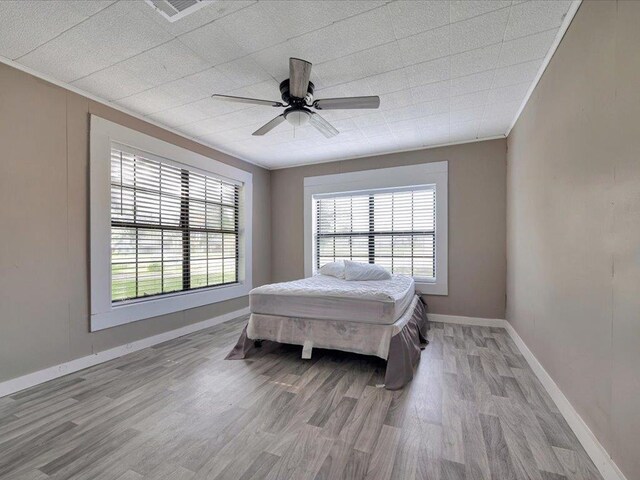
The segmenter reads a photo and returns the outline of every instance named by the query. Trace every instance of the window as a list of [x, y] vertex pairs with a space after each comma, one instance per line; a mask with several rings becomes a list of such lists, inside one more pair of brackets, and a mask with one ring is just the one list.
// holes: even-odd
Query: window
[[395, 274], [412, 275], [416, 281], [416, 288], [419, 293], [447, 295], [447, 161], [425, 164], [305, 178], [305, 275], [314, 275], [324, 263], [342, 259], [379, 264]]
[[435, 279], [435, 185], [425, 185], [402, 189], [382, 190], [360, 193], [318, 195], [314, 196], [315, 224], [315, 236], [314, 240], [316, 264], [316, 270], [326, 263], [342, 259], [379, 264], [395, 274], [411, 275], [417, 278]]
[[239, 186], [221, 179], [131, 153], [127, 147], [112, 143], [111, 156], [111, 286], [112, 303], [144, 297], [213, 286], [237, 283], [238, 246]]
[[98, 330], [142, 319], [196, 307], [246, 295], [251, 288], [251, 256], [252, 178], [250, 173], [91, 115], [90, 163], [91, 331]]

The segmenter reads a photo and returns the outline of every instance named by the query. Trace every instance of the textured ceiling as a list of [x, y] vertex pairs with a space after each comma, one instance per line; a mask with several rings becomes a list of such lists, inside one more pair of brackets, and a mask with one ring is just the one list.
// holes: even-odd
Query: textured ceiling
[[[240, 1], [217, 1], [174, 23], [169, 22], [142, 1], [0, 1], [0, 56], [130, 110], [236, 156], [269, 167], [282, 167], [505, 135], [514, 120], [555, 39], [572, 1]], [[313, 63], [311, 79], [316, 86], [315, 97], [381, 95], [380, 110], [327, 111], [322, 113], [342, 133], [328, 140], [309, 125], [295, 130], [285, 122], [265, 137], [251, 137], [251, 133], [282, 110], [216, 101], [209, 96], [216, 93], [280, 100], [278, 82], [288, 77], [288, 57], [300, 57]]]

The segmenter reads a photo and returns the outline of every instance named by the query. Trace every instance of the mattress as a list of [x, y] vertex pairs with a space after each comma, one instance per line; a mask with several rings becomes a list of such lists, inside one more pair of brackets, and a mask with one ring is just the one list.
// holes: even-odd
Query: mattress
[[410, 276], [394, 275], [388, 280], [364, 281], [348, 281], [325, 275], [316, 275], [309, 278], [288, 282], [265, 285], [252, 290], [250, 294], [250, 311], [257, 314], [330, 320], [337, 320], [387, 325], [393, 324], [400, 318], [412, 301], [415, 291], [414, 279]]

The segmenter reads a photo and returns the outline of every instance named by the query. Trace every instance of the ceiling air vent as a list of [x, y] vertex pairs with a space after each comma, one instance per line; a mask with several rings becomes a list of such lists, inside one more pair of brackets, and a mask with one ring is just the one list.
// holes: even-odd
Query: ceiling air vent
[[145, 1], [164, 17], [171, 22], [174, 22], [190, 14], [211, 3], [211, 0], [147, 0]]

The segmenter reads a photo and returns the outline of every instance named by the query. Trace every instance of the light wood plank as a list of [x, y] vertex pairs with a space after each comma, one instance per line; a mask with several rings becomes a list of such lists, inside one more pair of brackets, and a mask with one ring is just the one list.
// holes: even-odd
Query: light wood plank
[[602, 480], [593, 465], [546, 392], [503, 329], [432, 323], [429, 341], [412, 383], [400, 391], [391, 392], [375, 386], [383, 381], [384, 364], [380, 359], [318, 349], [311, 360], [301, 361], [299, 346], [277, 346], [261, 349], [251, 358], [239, 361], [224, 361], [247, 319], [236, 320], [182, 337], [0, 399], [0, 478], [11, 480], [81, 479], [104, 480], [178, 479], [289, 480], [386, 480], [461, 479]]

